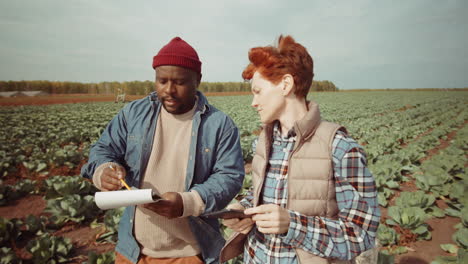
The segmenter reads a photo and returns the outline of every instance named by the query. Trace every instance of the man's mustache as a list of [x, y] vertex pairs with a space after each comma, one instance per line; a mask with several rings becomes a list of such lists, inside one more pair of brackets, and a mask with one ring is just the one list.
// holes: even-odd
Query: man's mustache
[[179, 98], [175, 97], [163, 97], [162, 100], [165, 101], [171, 100], [172, 101], [179, 101]]

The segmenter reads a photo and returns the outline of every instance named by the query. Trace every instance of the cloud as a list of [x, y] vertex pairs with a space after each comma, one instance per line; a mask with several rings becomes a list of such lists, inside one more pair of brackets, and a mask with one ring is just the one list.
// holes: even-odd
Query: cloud
[[[34, 1], [0, 1], [0, 60], [0, 80], [36, 79], [52, 79], [91, 82], [109, 81], [152, 80], [154, 73], [150, 66], [152, 57], [164, 45], [175, 36], [180, 36], [196, 48], [203, 62], [204, 81], [241, 81], [240, 73], [248, 62], [247, 54], [249, 49], [255, 46], [272, 45], [280, 34], [290, 34], [308, 49], [315, 61], [316, 79], [330, 80], [343, 88], [423, 87], [466, 86], [468, 80], [462, 70], [468, 67], [467, 53], [468, 37], [464, 33], [467, 22], [465, 14], [468, 10], [466, 1], [409, 1], [386, 2], [365, 0], [355, 1], [233, 1], [203, 1], [195, 2], [169, 1], [158, 3], [154, 1], [60, 1], [56, 0]], [[437, 72], [437, 76], [426, 73]]]

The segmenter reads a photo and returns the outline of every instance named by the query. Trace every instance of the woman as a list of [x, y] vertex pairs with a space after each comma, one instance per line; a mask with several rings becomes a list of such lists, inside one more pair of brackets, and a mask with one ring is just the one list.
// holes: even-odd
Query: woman
[[380, 216], [378, 206], [375, 182], [366, 165], [366, 156], [361, 146], [346, 133], [346, 129], [339, 125], [321, 120], [319, 109], [317, 103], [305, 101], [313, 79], [313, 61], [307, 50], [290, 36], [280, 36], [277, 47], [268, 46], [252, 48], [249, 53], [250, 63], [242, 73], [243, 78], [251, 81], [251, 88], [253, 95], [252, 106], [257, 110], [264, 127], [256, 143], [252, 168], [253, 185], [250, 194], [240, 202], [228, 207], [243, 210], [252, 218], [224, 220], [223, 224], [237, 232], [227, 243], [221, 253], [221, 260], [225, 261], [241, 253], [243, 248], [245, 263], [350, 263], [361, 253], [373, 247]]

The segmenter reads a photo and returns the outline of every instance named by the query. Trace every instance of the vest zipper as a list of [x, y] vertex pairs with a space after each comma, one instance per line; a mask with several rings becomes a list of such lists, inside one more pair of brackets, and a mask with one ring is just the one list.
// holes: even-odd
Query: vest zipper
[[292, 169], [291, 163], [293, 156], [300, 147], [302, 145], [301, 143], [302, 137], [301, 139], [298, 135], [296, 142], [294, 143], [294, 147], [289, 157], [288, 164], [288, 171], [287, 176], [288, 174], [287, 181], [287, 189], [288, 193], [287, 196], [286, 207], [284, 208], [288, 209], [289, 208], [290, 194], [290, 193], [288, 189], [290, 185], [290, 177], [291, 167]]

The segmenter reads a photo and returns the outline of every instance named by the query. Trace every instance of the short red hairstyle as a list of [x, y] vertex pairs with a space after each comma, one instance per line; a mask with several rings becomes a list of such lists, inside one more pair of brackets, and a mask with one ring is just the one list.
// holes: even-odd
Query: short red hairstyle
[[307, 51], [305, 47], [298, 43], [290, 36], [284, 36], [280, 35], [278, 42], [278, 46], [255, 47], [249, 50], [249, 56], [250, 64], [243, 70], [242, 77], [246, 80], [251, 80], [255, 72], [258, 71], [264, 78], [277, 85], [285, 74], [290, 74], [293, 76], [295, 87], [294, 93], [300, 97], [306, 97], [310, 89], [312, 81], [314, 75], [313, 70], [313, 60]]

